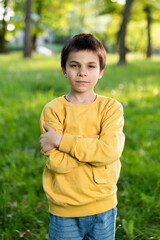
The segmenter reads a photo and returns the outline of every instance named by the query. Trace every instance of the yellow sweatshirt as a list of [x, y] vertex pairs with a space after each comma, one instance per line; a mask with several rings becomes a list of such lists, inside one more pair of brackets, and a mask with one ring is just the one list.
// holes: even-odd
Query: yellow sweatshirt
[[117, 202], [116, 192], [117, 188], [116, 186], [120, 171], [120, 159], [124, 144], [123, 124], [124, 124], [122, 105], [114, 99], [97, 95], [96, 99], [93, 103], [85, 105], [79, 105], [70, 103], [63, 96], [53, 100], [44, 107], [41, 116], [41, 129], [44, 134], [43, 124], [45, 123], [51, 127], [56, 131], [63, 134], [62, 140], [58, 149], [55, 148], [45, 154], [47, 156], [47, 160], [43, 175], [43, 187], [49, 200], [49, 210], [52, 214], [63, 217], [78, 217], [92, 215], [104, 212], [111, 209], [116, 206]]

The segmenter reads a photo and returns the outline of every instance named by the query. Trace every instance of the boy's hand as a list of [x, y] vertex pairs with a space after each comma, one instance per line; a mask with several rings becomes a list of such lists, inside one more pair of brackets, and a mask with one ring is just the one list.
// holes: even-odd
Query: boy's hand
[[41, 153], [43, 154], [48, 151], [53, 149], [54, 148], [60, 147], [59, 146], [63, 135], [58, 133], [50, 127], [48, 125], [44, 124], [43, 126], [46, 131], [46, 133], [42, 134], [40, 137]]

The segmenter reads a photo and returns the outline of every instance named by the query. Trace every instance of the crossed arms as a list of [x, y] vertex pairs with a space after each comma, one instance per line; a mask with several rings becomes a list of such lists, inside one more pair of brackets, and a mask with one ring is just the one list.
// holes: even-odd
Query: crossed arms
[[47, 156], [47, 167], [51, 170], [57, 173], [65, 173], [69, 172], [74, 168], [84, 164], [89, 164], [97, 167], [109, 164], [119, 159], [123, 150], [124, 142], [124, 135], [122, 131], [124, 122], [123, 117], [123, 110], [121, 104], [116, 104], [115, 108], [108, 111], [102, 123], [100, 134], [95, 138], [86, 137], [80, 136], [75, 136], [71, 134], [67, 133], [63, 133], [63, 127], [56, 113], [49, 107], [44, 109], [41, 115], [41, 129], [43, 134], [40, 137], [41, 153]]

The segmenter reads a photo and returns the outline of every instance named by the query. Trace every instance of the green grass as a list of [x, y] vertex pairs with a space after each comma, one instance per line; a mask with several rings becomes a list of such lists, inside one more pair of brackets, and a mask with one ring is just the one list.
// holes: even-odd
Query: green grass
[[[50, 57], [41, 56], [37, 54], [30, 60], [23, 59], [21, 53], [14, 52], [7, 55], [0, 55], [0, 169], [1, 173], [0, 178], [0, 190], [1, 194], [0, 201], [0, 239], [4, 240], [31, 239], [47, 239], [47, 234], [49, 221], [48, 212], [48, 204], [42, 188], [42, 174], [45, 163], [44, 157], [40, 155], [39, 137], [40, 133], [39, 120], [41, 111], [46, 103], [56, 97], [66, 93], [69, 89], [67, 81], [63, 76], [60, 69], [60, 57], [57, 55]], [[139, 240], [160, 239], [160, 199], [159, 195], [160, 191], [160, 153], [159, 140], [160, 130], [159, 126], [160, 112], [160, 84], [159, 80], [160, 72], [160, 57], [154, 57], [149, 60], [144, 59], [142, 55], [128, 55], [129, 64], [126, 66], [116, 66], [117, 55], [108, 55], [107, 60], [108, 64], [103, 77], [96, 87], [96, 92], [103, 95], [113, 97], [120, 101], [123, 104], [125, 113], [125, 125], [124, 129], [126, 137], [126, 143], [122, 158], [121, 157], [122, 167], [121, 176], [118, 185], [118, 201], [119, 199], [117, 222], [116, 240], [120, 240], [135, 239]]]

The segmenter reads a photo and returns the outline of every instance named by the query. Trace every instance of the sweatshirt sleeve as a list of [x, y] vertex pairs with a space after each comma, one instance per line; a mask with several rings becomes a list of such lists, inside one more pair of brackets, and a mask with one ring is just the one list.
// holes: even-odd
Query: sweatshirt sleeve
[[[73, 168], [77, 167], [80, 165], [84, 165], [84, 163], [82, 163], [77, 160], [73, 157], [67, 153], [59, 151], [57, 148], [55, 148], [49, 151], [44, 154], [47, 158], [47, 160], [46, 164], [48, 168], [49, 169], [57, 173], [66, 173], [70, 172]], [[57, 132], [63, 134], [63, 126], [58, 116], [51, 107], [50, 107], [46, 105], [41, 114], [40, 123], [40, 125], [42, 133], [45, 133], [45, 129], [43, 128], [43, 124], [45, 123], [51, 127]]]
[[78, 136], [74, 136], [70, 134], [66, 133], [63, 136], [59, 148], [60, 150], [69, 154], [73, 157], [84, 163], [88, 163], [94, 166], [101, 166], [109, 164], [119, 159], [122, 153], [124, 145], [124, 140], [125, 138], [123, 132], [123, 128], [124, 122], [122, 105], [116, 101], [112, 101], [107, 107], [106, 105], [106, 110], [102, 119], [101, 126], [101, 130], [98, 138], [90, 138]]

